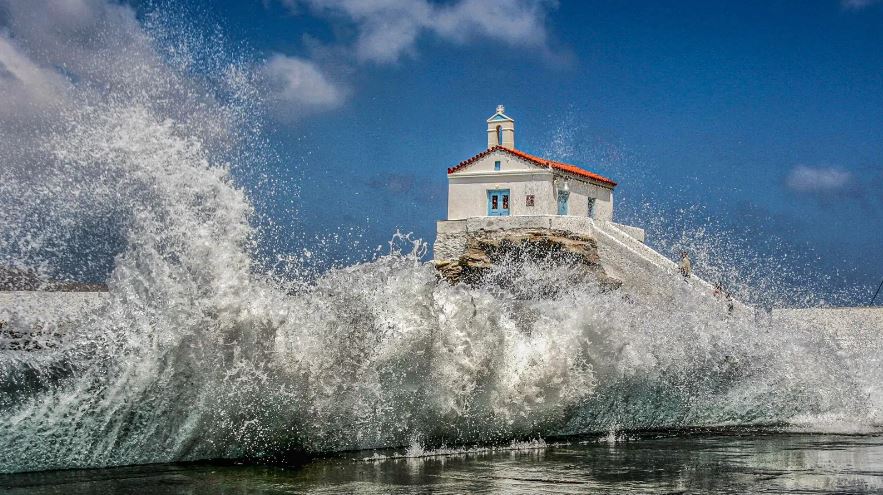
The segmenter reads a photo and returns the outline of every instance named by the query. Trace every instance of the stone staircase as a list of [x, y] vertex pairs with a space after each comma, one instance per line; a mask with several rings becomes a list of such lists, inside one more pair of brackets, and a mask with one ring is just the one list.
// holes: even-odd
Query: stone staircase
[[[660, 285], [653, 283], [661, 279], [681, 277], [678, 264], [646, 245], [643, 240], [629, 233], [626, 229], [635, 229], [634, 227], [624, 226], [612, 222], [594, 221], [594, 231], [605, 268], [611, 276], [621, 279], [628, 286], [640, 292], [664, 296], [669, 296]], [[692, 273], [687, 282], [688, 286], [695, 290], [710, 294], [714, 293], [714, 285]], [[737, 309], [750, 310], [749, 306], [737, 300], [732, 300]]]

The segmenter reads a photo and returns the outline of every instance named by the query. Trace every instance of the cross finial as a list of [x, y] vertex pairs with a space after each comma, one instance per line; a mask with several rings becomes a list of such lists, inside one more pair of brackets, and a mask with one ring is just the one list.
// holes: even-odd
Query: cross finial
[[498, 105], [496, 111], [496, 112], [500, 114], [504, 114], [505, 110], [505, 107], [502, 105]]

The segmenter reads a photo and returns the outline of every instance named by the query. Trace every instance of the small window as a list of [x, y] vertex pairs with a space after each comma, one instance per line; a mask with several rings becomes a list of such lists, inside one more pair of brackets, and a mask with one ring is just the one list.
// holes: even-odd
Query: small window
[[589, 197], [588, 199], [587, 216], [591, 218], [594, 218], [595, 201], [595, 198]]
[[492, 199], [492, 209], [495, 210], [499, 209], [498, 202], [499, 195], [493, 195], [491, 199]]
[[526, 206], [529, 207], [533, 207], [534, 205], [534, 195], [526, 195]]
[[502, 197], [502, 202], [504, 211], [509, 209], [509, 196], [508, 194], [504, 194]]
[[497, 134], [497, 144], [502, 146], [503, 142], [503, 132], [502, 128], [499, 124], [496, 128]]
[[495, 161], [494, 166], [494, 170], [496, 171], [500, 171], [501, 169], [501, 161]]

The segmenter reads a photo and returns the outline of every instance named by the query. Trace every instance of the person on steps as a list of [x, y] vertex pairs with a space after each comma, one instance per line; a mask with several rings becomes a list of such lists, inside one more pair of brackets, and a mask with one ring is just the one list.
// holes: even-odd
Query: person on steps
[[679, 270], [686, 281], [690, 278], [692, 270], [691, 262], [688, 254], [685, 250], [681, 254], [681, 260]]

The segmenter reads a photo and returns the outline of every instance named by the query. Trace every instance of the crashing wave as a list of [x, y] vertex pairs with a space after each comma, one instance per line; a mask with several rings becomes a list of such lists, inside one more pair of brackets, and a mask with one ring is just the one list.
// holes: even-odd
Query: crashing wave
[[[66, 115], [67, 122], [47, 140], [51, 161], [40, 173], [42, 183], [9, 181], [3, 188], [34, 209], [6, 216], [0, 228], [21, 243], [3, 246], [7, 252], [38, 253], [81, 223], [111, 221], [119, 238], [107, 297], [100, 304], [44, 322], [64, 334], [60, 344], [44, 352], [0, 351], [0, 472], [118, 465], [212, 458], [283, 457], [288, 454], [403, 446], [420, 437], [422, 450], [462, 444], [509, 445], [512, 439], [553, 435], [709, 425], [810, 424], [809, 418], [835, 418], [843, 424], [879, 425], [879, 367], [872, 367], [881, 348], [880, 334], [866, 335], [854, 346], [801, 324], [775, 326], [744, 315], [732, 315], [706, 294], [690, 290], [675, 276], [649, 281], [672, 296], [664, 303], [620, 290], [604, 291], [593, 280], [571, 281], [548, 297], [524, 298], [488, 285], [471, 287], [440, 282], [433, 267], [419, 260], [420, 242], [412, 253], [394, 252], [370, 262], [330, 270], [316, 277], [299, 277], [296, 262], [267, 276], [256, 267], [255, 245], [265, 241], [252, 224], [254, 208], [231, 174], [233, 150], [243, 141], [228, 125], [242, 115], [236, 98], [205, 103], [219, 113], [207, 113], [187, 84], [174, 83], [176, 76], [147, 70], [129, 84], [144, 91], [92, 101]], [[524, 294], [531, 284], [546, 287], [561, 279], [528, 261], [516, 283]], [[191, 95], [192, 116], [159, 97], [171, 92]], [[227, 82], [248, 83], [229, 67]]]

